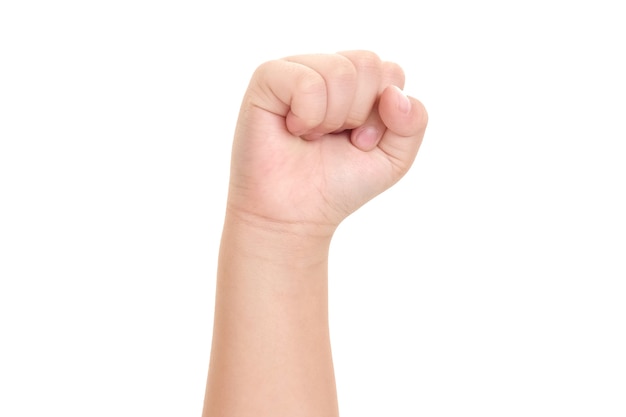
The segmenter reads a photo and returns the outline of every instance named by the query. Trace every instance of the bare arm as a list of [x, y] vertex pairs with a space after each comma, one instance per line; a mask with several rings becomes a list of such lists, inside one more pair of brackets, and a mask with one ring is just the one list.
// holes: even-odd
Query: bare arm
[[338, 416], [338, 408], [329, 336], [327, 302], [328, 250], [333, 233], [341, 221], [360, 206], [398, 181], [413, 163], [426, 126], [426, 112], [418, 101], [403, 95], [404, 74], [397, 65], [382, 61], [372, 52], [353, 51], [330, 55], [303, 55], [265, 63], [254, 74], [243, 102], [234, 142], [228, 203], [219, 258], [212, 351], [203, 417], [322, 417]]
[[208, 417], [227, 416], [337, 416], [337, 403], [329, 337], [327, 307], [327, 255], [329, 239], [325, 238], [313, 240], [276, 231], [261, 230], [232, 215], [228, 215], [224, 231], [219, 262], [213, 343], [204, 415]]

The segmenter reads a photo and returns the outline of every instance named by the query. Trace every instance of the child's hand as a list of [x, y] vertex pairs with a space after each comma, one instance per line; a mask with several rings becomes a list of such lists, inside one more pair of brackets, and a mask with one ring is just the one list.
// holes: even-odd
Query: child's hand
[[262, 226], [286, 228], [309, 228], [332, 231], [347, 216], [365, 203], [397, 182], [409, 169], [419, 148], [427, 123], [427, 113], [420, 102], [403, 94], [404, 76], [402, 69], [395, 64], [381, 61], [374, 53], [363, 51], [352, 51], [329, 55], [301, 55], [268, 62], [260, 66], [253, 76], [243, 101], [234, 141], [228, 206], [230, 211]]

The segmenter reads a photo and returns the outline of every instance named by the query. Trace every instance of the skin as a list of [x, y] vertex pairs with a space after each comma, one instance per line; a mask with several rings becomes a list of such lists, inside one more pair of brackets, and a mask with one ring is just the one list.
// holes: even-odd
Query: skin
[[368, 201], [393, 185], [407, 172], [416, 157], [427, 123], [427, 113], [419, 101], [402, 93], [405, 77], [401, 68], [369, 51], [348, 51], [340, 53], [292, 56], [262, 64], [253, 75], [243, 100], [233, 143], [229, 192], [218, 264], [213, 340], [203, 417], [327, 417], [339, 415], [329, 335], [327, 304], [328, 251], [333, 234], [340, 222]]

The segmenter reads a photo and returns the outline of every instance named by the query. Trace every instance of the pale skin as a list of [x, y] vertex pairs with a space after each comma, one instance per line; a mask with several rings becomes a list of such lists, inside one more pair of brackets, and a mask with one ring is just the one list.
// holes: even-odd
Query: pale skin
[[367, 51], [349, 51], [340, 53], [292, 56], [262, 64], [253, 75], [243, 100], [233, 143], [229, 193], [219, 256], [212, 346], [203, 417], [338, 417], [338, 407], [328, 325], [327, 290], [329, 244], [340, 222], [368, 201], [396, 183], [411, 167], [420, 146], [427, 123], [427, 113], [419, 101], [402, 93], [405, 77], [402, 68], [394, 63], [383, 61], [375, 53]]

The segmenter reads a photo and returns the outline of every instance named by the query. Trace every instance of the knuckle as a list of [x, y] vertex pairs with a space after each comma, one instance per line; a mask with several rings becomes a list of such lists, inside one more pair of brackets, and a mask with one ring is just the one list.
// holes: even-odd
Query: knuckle
[[382, 70], [382, 62], [379, 56], [375, 53], [370, 51], [364, 50], [358, 50], [354, 51], [341, 52], [341, 54], [351, 61], [353, 65], [358, 72], [362, 72], [376, 75], [380, 75]]
[[279, 60], [271, 60], [262, 63], [256, 67], [253, 73], [252, 77], [253, 79], [267, 76], [267, 74], [278, 71], [284, 71], [284, 67], [285, 67], [284, 63]]
[[383, 67], [383, 71], [385, 78], [394, 81], [398, 83], [404, 84], [405, 78], [405, 73], [401, 66], [394, 62], [384, 62]]
[[302, 71], [299, 75], [297, 80], [296, 87], [299, 93], [309, 96], [310, 95], [326, 95], [326, 86], [324, 78], [319, 74], [311, 69], [307, 71]]
[[369, 72], [380, 72], [381, 66], [382, 61], [378, 55], [372, 52], [368, 51], [361, 51], [353, 55], [353, 64], [359, 69]]
[[357, 70], [351, 60], [345, 57], [340, 55], [336, 55], [336, 59], [332, 63], [332, 67], [330, 76], [336, 81], [344, 83], [347, 82], [355, 82], [357, 74]]

